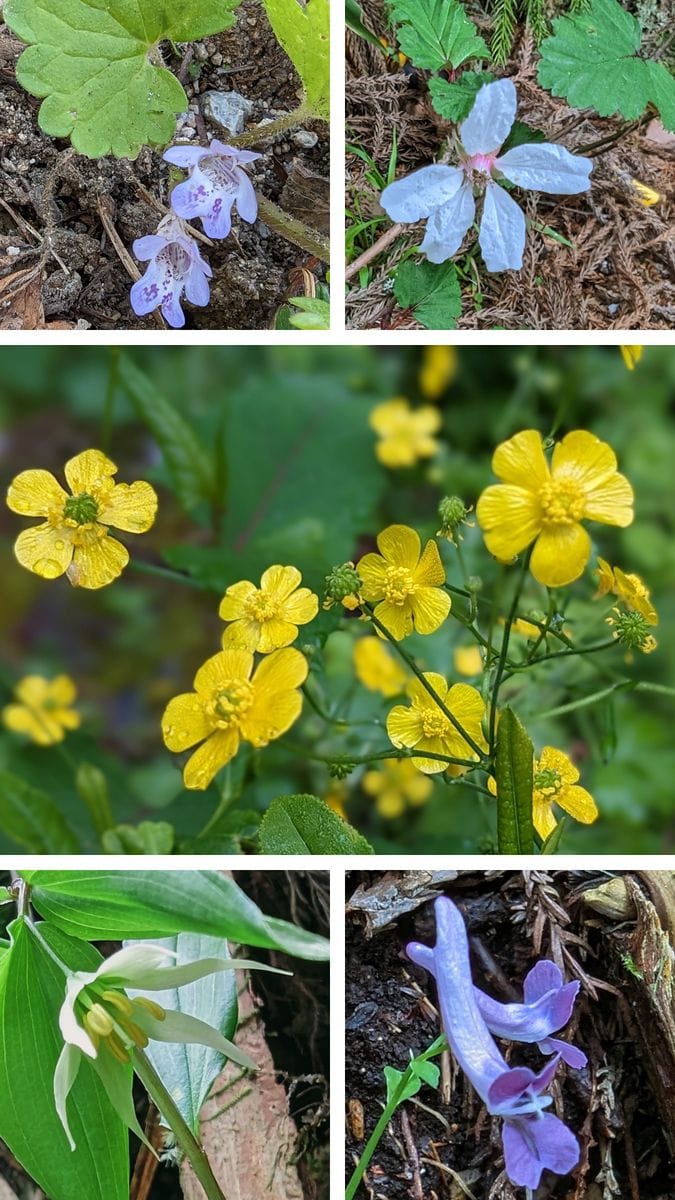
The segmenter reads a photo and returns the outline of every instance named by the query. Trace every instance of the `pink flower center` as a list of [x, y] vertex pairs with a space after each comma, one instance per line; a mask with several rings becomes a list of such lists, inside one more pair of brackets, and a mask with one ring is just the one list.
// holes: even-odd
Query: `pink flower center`
[[488, 154], [478, 153], [472, 156], [466, 158], [462, 164], [464, 170], [469, 176], [473, 173], [477, 173], [487, 177], [491, 177], [493, 172], [498, 151]]

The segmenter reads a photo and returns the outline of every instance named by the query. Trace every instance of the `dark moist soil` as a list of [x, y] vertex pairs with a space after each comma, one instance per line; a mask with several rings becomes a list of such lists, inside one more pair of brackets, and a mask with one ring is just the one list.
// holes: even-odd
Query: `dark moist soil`
[[[0, 329], [56, 328], [91, 329], [158, 329], [159, 321], [136, 318], [128, 305], [131, 280], [101, 220], [100, 204], [108, 207], [110, 220], [129, 253], [134, 239], [154, 231], [163, 212], [153, 207], [152, 198], [167, 206], [172, 183], [160, 149], [143, 148], [136, 161], [110, 158], [93, 161], [77, 154], [67, 141], [48, 138], [40, 130], [36, 118], [41, 103], [17, 85], [14, 66], [24, 47], [0, 20], [0, 199]], [[162, 48], [165, 63], [177, 76], [183, 66], [190, 111], [178, 119], [176, 137], [185, 141], [186, 131], [195, 130], [194, 144], [207, 144], [212, 136], [228, 142], [228, 131], [203, 117], [203, 92], [236, 90], [255, 105], [245, 129], [294, 110], [302, 94], [298, 76], [274, 37], [260, 0], [242, 0], [234, 26], [221, 35], [178, 47], [190, 60], [179, 61], [165, 44]], [[321, 281], [325, 271], [308, 254], [270, 231], [259, 219], [252, 227], [235, 216], [231, 237], [203, 250], [214, 271], [210, 305], [201, 310], [184, 303], [187, 329], [253, 329], [270, 327], [286, 294], [304, 294], [292, 274], [305, 266]], [[248, 171], [258, 193], [297, 217], [327, 233], [329, 128], [319, 121], [308, 129], [319, 136], [314, 148], [304, 148], [294, 140], [295, 129], [252, 148], [265, 154]]]
[[[620, 963], [620, 947], [629, 953], [636, 924], [609, 925], [619, 933], [606, 937], [607, 922], [597, 919], [578, 900], [578, 892], [605, 880], [588, 872], [478, 873], [466, 871], [440, 889], [459, 903], [471, 934], [474, 981], [500, 1000], [519, 999], [522, 979], [538, 957], [562, 957], [567, 978], [582, 978], [582, 987], [571, 1024], [564, 1036], [585, 1050], [590, 1066], [580, 1071], [559, 1069], [554, 1110], [580, 1138], [581, 1164], [570, 1177], [544, 1175], [535, 1200], [671, 1200], [675, 1176], [631, 1014], [634, 1009], [632, 990], [639, 984]], [[411, 1057], [426, 1049], [440, 1033], [439, 1020], [426, 998], [436, 1005], [434, 981], [404, 957], [404, 945], [411, 939], [434, 943], [433, 903], [428, 902], [368, 939], [361, 913], [347, 914], [346, 1021], [347, 1178], [382, 1112], [385, 1094], [383, 1068], [388, 1064], [402, 1071]], [[492, 1121], [454, 1062], [447, 1092], [424, 1086], [417, 1097], [426, 1109], [410, 1101], [398, 1110], [376, 1150], [366, 1177], [369, 1200], [464, 1200], [524, 1200], [524, 1191], [505, 1180], [498, 1121]], [[541, 1069], [542, 1056], [528, 1047], [514, 1046], [514, 1063]], [[378, 881], [378, 873], [354, 873], [347, 887], [349, 897], [360, 883], [369, 888]], [[604, 983], [620, 990], [620, 996], [602, 989]], [[532, 941], [541, 936], [541, 951], [536, 954]]]

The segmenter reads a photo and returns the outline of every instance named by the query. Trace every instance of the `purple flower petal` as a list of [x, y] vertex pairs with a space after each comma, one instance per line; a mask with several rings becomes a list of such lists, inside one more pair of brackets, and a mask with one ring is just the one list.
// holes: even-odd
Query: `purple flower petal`
[[152, 259], [168, 244], [165, 238], [157, 234], [142, 237], [135, 240], [132, 245], [132, 250], [136, 258], [140, 261], [148, 261]]
[[217, 195], [217, 191], [215, 183], [205, 175], [201, 169], [197, 166], [188, 179], [176, 186], [171, 195], [171, 204], [174, 211], [185, 220], [190, 220], [208, 211]]
[[198, 163], [200, 158], [206, 155], [208, 152], [203, 146], [181, 145], [177, 145], [167, 149], [163, 156], [164, 160], [180, 167], [187, 168], [193, 167]]
[[210, 294], [210, 290], [207, 278], [198, 265], [194, 265], [186, 277], [185, 282], [185, 291], [186, 299], [191, 303], [197, 306], [204, 307], [209, 304]]
[[154, 260], [150, 265], [141, 279], [133, 284], [130, 293], [130, 300], [134, 313], [138, 316], [145, 316], [156, 309], [161, 302], [161, 283], [162, 269]]
[[538, 1043], [539, 1049], [545, 1054], [553, 1054], [557, 1055], [569, 1066], [574, 1069], [581, 1069], [587, 1065], [588, 1061], [587, 1057], [583, 1051], [577, 1047], [560, 1039], [549, 1037]]
[[203, 229], [207, 236], [215, 240], [225, 239], [229, 235], [231, 228], [231, 212], [235, 197], [227, 193], [216, 194], [209, 210], [201, 214]]
[[524, 1002], [529, 1004], [539, 999], [548, 992], [558, 989], [563, 986], [563, 976], [559, 967], [551, 960], [542, 959], [535, 964], [525, 977], [523, 984]]
[[543, 1114], [539, 1116], [522, 1117], [505, 1121], [502, 1133], [506, 1172], [510, 1180], [517, 1185], [535, 1190], [539, 1185], [543, 1170], [548, 1169], [560, 1175], [567, 1175], [579, 1162], [579, 1146], [577, 1140], [570, 1130], [554, 1114]]
[[236, 205], [237, 211], [240, 217], [250, 223], [256, 221], [258, 206], [255, 190], [251, 182], [239, 166], [236, 170], [236, 174], [238, 182], [238, 188], [236, 198]]

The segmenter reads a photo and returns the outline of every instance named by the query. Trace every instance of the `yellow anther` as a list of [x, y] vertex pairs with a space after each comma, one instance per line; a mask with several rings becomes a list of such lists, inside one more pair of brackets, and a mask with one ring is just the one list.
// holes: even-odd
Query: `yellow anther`
[[146, 997], [139, 997], [134, 999], [133, 1004], [146, 1009], [156, 1019], [162, 1021], [166, 1018], [166, 1011], [158, 1004], [152, 1000]]
[[442, 712], [428, 708], [424, 710], [422, 714], [422, 724], [425, 737], [440, 737], [447, 733], [449, 722]]
[[94, 1004], [84, 1017], [84, 1025], [88, 1032], [93, 1033], [101, 1037], [108, 1037], [113, 1031], [114, 1026], [112, 1018], [100, 1004]]
[[127, 996], [121, 992], [109, 990], [101, 993], [101, 999], [115, 1008], [120, 1012], [127, 1016], [131, 1016], [133, 1012], [133, 1008], [132, 1003]]
[[388, 567], [385, 574], [383, 590], [384, 598], [391, 603], [397, 605], [402, 605], [408, 596], [414, 592], [415, 588], [412, 572], [408, 568], [402, 567]]
[[114, 1031], [105, 1039], [105, 1044], [115, 1059], [120, 1062], [125, 1064], [130, 1061], [130, 1056], [120, 1039]]
[[574, 479], [551, 479], [541, 487], [539, 493], [542, 521], [544, 525], [571, 525], [581, 520], [584, 514], [585, 498], [582, 490]]

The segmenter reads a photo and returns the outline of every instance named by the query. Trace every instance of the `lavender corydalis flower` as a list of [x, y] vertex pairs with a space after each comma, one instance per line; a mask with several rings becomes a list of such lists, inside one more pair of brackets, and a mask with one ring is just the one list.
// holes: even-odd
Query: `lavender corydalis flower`
[[470, 969], [468, 939], [461, 913], [448, 897], [439, 897], [435, 903], [437, 940], [434, 948], [411, 942], [406, 949], [410, 959], [435, 975], [444, 1030], [454, 1056], [491, 1114], [504, 1117], [503, 1140], [506, 1174], [514, 1184], [535, 1189], [545, 1168], [566, 1175], [578, 1163], [579, 1149], [575, 1136], [557, 1117], [544, 1111], [552, 1102], [552, 1097], [543, 1094], [555, 1073], [559, 1060], [558, 1055], [538, 1074], [525, 1067], [509, 1068], [492, 1037], [478, 1007]]
[[164, 160], [190, 171], [188, 179], [176, 186], [171, 195], [171, 204], [174, 212], [186, 220], [201, 218], [204, 231], [210, 238], [223, 239], [229, 235], [231, 228], [231, 211], [234, 204], [240, 217], [251, 224], [257, 219], [257, 201], [254, 188], [241, 166], [262, 157], [256, 153], [235, 148], [213, 139], [208, 147], [186, 145], [170, 147], [164, 154]]
[[184, 292], [189, 303], [202, 307], [208, 304], [210, 296], [209, 280], [213, 274], [208, 263], [201, 257], [198, 245], [189, 235], [181, 220], [169, 213], [159, 224], [155, 235], [145, 236], [133, 242], [133, 252], [140, 261], [148, 261], [149, 265], [143, 277], [132, 286], [130, 296], [132, 308], [137, 316], [144, 316], [160, 307], [165, 320], [173, 328], [181, 328], [186, 324], [180, 301]]
[[524, 1003], [500, 1003], [477, 988], [474, 989], [479, 1009], [490, 1031], [496, 1036], [526, 1043], [537, 1043], [543, 1053], [559, 1055], [571, 1068], [583, 1068], [587, 1062], [587, 1057], [579, 1048], [551, 1035], [562, 1028], [569, 1021], [580, 986], [578, 980], [564, 985], [562, 973], [555, 963], [549, 960], [539, 960], [527, 975], [523, 983]]

